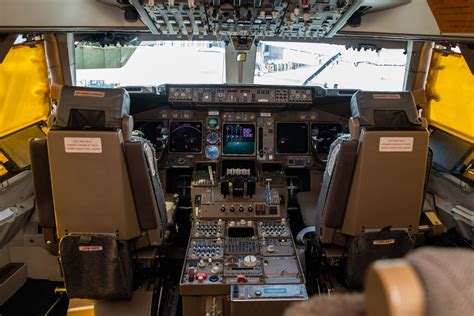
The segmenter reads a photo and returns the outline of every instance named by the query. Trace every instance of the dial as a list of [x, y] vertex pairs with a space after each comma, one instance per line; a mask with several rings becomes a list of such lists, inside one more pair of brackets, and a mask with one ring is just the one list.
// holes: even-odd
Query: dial
[[211, 131], [207, 134], [206, 139], [207, 143], [211, 144], [213, 145], [218, 143], [220, 139], [219, 134], [215, 131]]
[[213, 129], [214, 129], [218, 127], [218, 119], [216, 118], [209, 118], [207, 121], [208, 128]]
[[215, 146], [207, 146], [206, 149], [206, 158], [211, 159], [217, 159], [220, 155], [220, 151], [219, 147]]

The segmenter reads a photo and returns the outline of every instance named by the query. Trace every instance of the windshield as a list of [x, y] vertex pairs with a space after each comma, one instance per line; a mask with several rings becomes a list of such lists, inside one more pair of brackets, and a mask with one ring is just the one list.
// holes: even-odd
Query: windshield
[[225, 50], [222, 42], [208, 41], [154, 41], [152, 42], [142, 42], [137, 46], [114, 46], [102, 47], [96, 44], [80, 43], [76, 46], [75, 52], [76, 58], [76, 81], [78, 86], [101, 87], [138, 86], [154, 86], [166, 83], [187, 83], [220, 84], [225, 82], [224, 64]]
[[[327, 88], [375, 90], [403, 90], [405, 67], [407, 60], [404, 49], [354, 49], [341, 45], [317, 43], [271, 42], [259, 41], [257, 49], [254, 76], [254, 83], [258, 84], [319, 86]], [[168, 83], [197, 84], [225, 84], [225, 43], [216, 41], [148, 41], [134, 46], [110, 46], [104, 47], [90, 43], [79, 43], [76, 47], [76, 77], [78, 85], [96, 87], [139, 86], [152, 86]]]
[[403, 49], [363, 49], [357, 50], [341, 45], [314, 43], [260, 42], [257, 52], [254, 83], [262, 84], [303, 85], [318, 86], [329, 88], [373, 90], [379, 91], [386, 90], [403, 90], [404, 77], [406, 61], [406, 55]]

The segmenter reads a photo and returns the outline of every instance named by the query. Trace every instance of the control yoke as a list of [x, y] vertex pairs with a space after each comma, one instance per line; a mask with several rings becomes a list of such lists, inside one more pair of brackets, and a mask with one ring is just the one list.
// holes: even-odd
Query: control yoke
[[316, 126], [315, 128], [311, 129], [311, 141], [312, 145], [311, 148], [311, 152], [314, 158], [314, 161], [320, 163], [320, 164], [324, 164], [324, 162], [320, 159], [319, 154], [318, 147], [318, 143], [322, 141], [321, 140], [319, 137], [319, 130]]
[[165, 150], [168, 145], [169, 134], [169, 130], [166, 128], [161, 128], [160, 134], [156, 139], [157, 142], [156, 143], [159, 148], [156, 149], [160, 151], [158, 158], [157, 157], [157, 161], [160, 161], [163, 156], [163, 153], [167, 150]]

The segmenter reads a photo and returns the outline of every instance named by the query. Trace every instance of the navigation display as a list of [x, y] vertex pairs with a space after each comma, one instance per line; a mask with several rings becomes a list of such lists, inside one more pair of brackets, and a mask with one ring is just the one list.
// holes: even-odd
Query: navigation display
[[228, 124], [223, 124], [223, 155], [255, 155], [255, 126], [252, 124], [245, 124], [232, 123]]
[[330, 146], [342, 132], [342, 125], [338, 124], [324, 123], [311, 123], [311, 129], [316, 131], [318, 136], [318, 152], [321, 154], [329, 154]]
[[277, 153], [292, 154], [308, 153], [308, 123], [277, 123]]
[[171, 121], [170, 124], [170, 138], [169, 151], [172, 153], [200, 153], [202, 149], [202, 122], [185, 122]]

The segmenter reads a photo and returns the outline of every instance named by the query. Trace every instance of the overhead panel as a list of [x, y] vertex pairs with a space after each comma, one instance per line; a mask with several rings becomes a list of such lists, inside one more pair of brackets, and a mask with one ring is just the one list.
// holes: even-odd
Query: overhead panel
[[149, 28], [152, 33], [175, 36], [204, 37], [208, 35], [223, 36], [242, 36], [253, 35], [261, 37], [302, 38], [314, 38], [329, 37], [333, 35], [344, 25], [347, 20], [361, 5], [362, 0], [312, 0], [286, 1], [238, 0], [166, 1], [151, 0], [142, 2], [136, 0], [131, 1], [137, 10], [144, 24]]
[[447, 34], [474, 34], [474, 21], [473, 17], [474, 13], [474, 0], [452, 0], [448, 1], [442, 0], [428, 0], [429, 6], [435, 18], [441, 32]]

